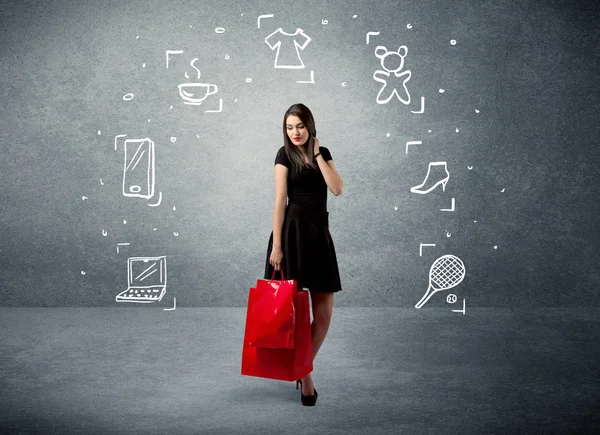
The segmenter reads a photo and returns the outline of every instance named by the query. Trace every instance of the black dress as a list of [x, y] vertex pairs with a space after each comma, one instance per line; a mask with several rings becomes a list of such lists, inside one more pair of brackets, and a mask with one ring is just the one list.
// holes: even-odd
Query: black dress
[[[304, 168], [297, 173], [285, 153], [285, 148], [281, 147], [278, 151], [275, 160], [275, 164], [282, 164], [288, 168], [287, 186], [288, 202], [285, 210], [281, 241], [283, 256], [282, 266], [284, 278], [297, 280], [298, 289], [306, 288], [314, 292], [337, 292], [342, 290], [334, 244], [329, 231], [327, 205], [327, 185], [319, 168]], [[273, 232], [271, 231], [267, 252], [264, 279], [282, 280], [280, 269], [273, 276], [274, 268], [269, 262], [273, 244]], [[325, 161], [333, 160], [329, 150], [322, 146], [318, 148]]]

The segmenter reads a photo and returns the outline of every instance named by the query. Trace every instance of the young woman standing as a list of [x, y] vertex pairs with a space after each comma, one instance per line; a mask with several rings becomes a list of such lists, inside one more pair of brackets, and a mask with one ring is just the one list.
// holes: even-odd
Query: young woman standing
[[[276, 193], [272, 232], [269, 241], [264, 279], [272, 279], [274, 270], [279, 272], [283, 267], [285, 279], [296, 279], [299, 288], [307, 288], [310, 293], [313, 317], [311, 328], [313, 361], [326, 336], [332, 316], [334, 293], [342, 290], [334, 245], [328, 228], [327, 189], [337, 196], [342, 193], [343, 183], [335, 167], [329, 150], [320, 144], [316, 136], [315, 124], [311, 111], [304, 104], [294, 104], [286, 111], [283, 121], [284, 146], [278, 150], [275, 160], [275, 175]], [[315, 405], [318, 396], [310, 373], [304, 379], [296, 381], [296, 390], [301, 385], [301, 403], [306, 406]], [[281, 279], [281, 273], [277, 272], [275, 279]]]

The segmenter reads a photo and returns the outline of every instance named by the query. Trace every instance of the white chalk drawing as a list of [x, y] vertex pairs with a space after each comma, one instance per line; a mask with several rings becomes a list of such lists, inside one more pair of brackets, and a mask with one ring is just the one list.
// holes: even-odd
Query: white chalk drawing
[[321, 23], [322, 25], [326, 25], [328, 24], [328, 20], [324, 19], [322, 19]]
[[440, 90], [439, 88], [439, 93], [444, 93], [445, 91], [442, 87]]
[[100, 184], [103, 185], [104, 185], [102, 178], [100, 178]]
[[128, 246], [131, 244], [127, 242], [123, 242], [125, 243], [117, 243], [117, 249], [116, 247], [117, 253], [120, 253], [120, 246]]
[[409, 29], [412, 29], [412, 24], [410, 23], [408, 23], [406, 27]]
[[368, 45], [370, 41], [370, 36], [376, 36], [380, 34], [380, 32], [378, 31], [370, 31], [372, 32], [367, 32], [366, 37], [366, 44]]
[[[123, 141], [121, 139], [126, 137], [126, 134], [120, 134], [115, 136], [114, 147], [117, 151], [119, 143], [124, 143], [124, 154], [125, 158], [123, 180], [123, 195], [130, 197], [139, 197], [147, 199], [151, 198], [154, 194], [155, 176], [155, 163], [154, 142], [148, 138], [140, 139], [130, 139]], [[129, 150], [138, 146], [132, 158], [128, 160], [130, 153], [127, 149], [129, 144]], [[162, 192], [159, 192], [159, 199], [157, 204], [147, 204], [153, 207], [160, 205], [162, 198]], [[142, 180], [142, 184], [132, 184], [136, 181]], [[140, 163], [143, 157], [145, 161], [141, 164]], [[101, 178], [100, 183], [104, 185]], [[141, 189], [143, 184], [145, 190]], [[140, 165], [140, 169], [136, 167]]]
[[465, 309], [465, 300], [463, 297], [463, 306], [462, 310], [452, 310], [452, 312], [460, 312], [464, 315], [466, 310]]
[[118, 144], [122, 142], [119, 141], [119, 139], [128, 136], [125, 134], [120, 134], [115, 136], [114, 145], [114, 150], [116, 151], [118, 148]]
[[158, 202], [154, 204], [147, 204], [151, 207], [156, 207], [160, 205], [162, 201], [162, 191], [159, 191], [159, 195]]
[[205, 113], [219, 113], [223, 111], [223, 99], [221, 98], [219, 98], [219, 108], [216, 110], [205, 110]]
[[423, 182], [417, 186], [411, 187], [410, 192], [420, 194], [426, 194], [434, 190], [440, 183], [444, 192], [449, 178], [449, 174], [447, 168], [447, 162], [429, 162], [427, 174]]
[[434, 293], [455, 287], [463, 281], [465, 274], [465, 266], [461, 259], [451, 254], [447, 254], [436, 259], [430, 268], [429, 275], [429, 286], [421, 300], [414, 307], [420, 309], [429, 299]]
[[446, 298], [446, 302], [449, 303], [455, 303], [457, 300], [457, 296], [454, 294], [450, 293]]
[[[379, 91], [376, 100], [378, 104], [384, 104], [389, 102], [395, 95], [400, 101], [406, 105], [410, 103], [410, 95], [406, 85], [411, 76], [411, 70], [401, 71], [404, 66], [404, 60], [408, 51], [406, 46], [400, 46], [397, 51], [388, 51], [385, 46], [377, 46], [375, 50], [375, 56], [379, 58], [383, 70], [376, 70], [373, 75], [373, 79], [383, 85]], [[398, 93], [397, 86], [401, 80], [404, 91], [402, 96]], [[392, 84], [387, 84], [389, 79]], [[386, 98], [383, 94], [387, 94]]]
[[311, 70], [310, 76], [311, 76], [310, 80], [306, 81], [295, 81], [298, 83], [306, 83], [313, 84], [315, 83], [314, 78], [314, 70]]
[[82, 201], [84, 201], [88, 199], [88, 197], [86, 196], [82, 196]]
[[163, 308], [163, 310], [168, 311], [172, 311], [176, 309], [176, 299], [174, 296], [173, 303], [174, 301], [173, 308]]
[[453, 212], [455, 211], [455, 200], [454, 196], [451, 200], [451, 208], [447, 209], [440, 209], [440, 211], [444, 211]]
[[473, 168], [473, 166], [467, 166], [468, 170], [472, 170]]
[[446, 234], [446, 235], [448, 238], [451, 237], [451, 233], [447, 231]]
[[419, 249], [419, 256], [422, 257], [422, 248], [425, 247], [433, 247], [437, 245], [435, 244], [425, 244], [421, 243]]
[[412, 111], [411, 109], [411, 113], [418, 114], [423, 114], [424, 112], [424, 107], [425, 99], [422, 95], [421, 97], [421, 109], [418, 111]]
[[266, 14], [264, 15], [260, 15], [257, 20], [257, 26], [259, 30], [260, 28], [260, 20], [264, 18], [273, 18], [274, 16], [274, 14]]
[[106, 230], [102, 229], [102, 235], [106, 237], [108, 233], [107, 232]]
[[225, 32], [225, 28], [221, 27], [217, 27], [216, 29], [215, 27], [215, 32], [219, 34], [223, 34]]
[[123, 100], [128, 101], [132, 100], [134, 96], [134, 94], [132, 93], [128, 93], [123, 96]]
[[422, 141], [407, 141], [405, 147], [405, 153], [408, 154], [408, 147], [414, 145], [421, 145], [422, 143]]
[[[123, 182], [122, 192], [124, 196], [148, 199], [154, 195], [155, 179], [155, 143], [149, 138], [141, 139], [128, 139], [123, 142], [124, 146], [124, 159]], [[115, 138], [115, 151], [121, 142], [120, 139], [126, 137], [126, 135], [117, 135]]]
[[456, 45], [457, 41], [453, 39], [451, 41], [450, 39], [450, 44], [452, 45]]
[[[305, 66], [301, 58], [299, 50], [304, 50], [311, 40], [304, 32], [301, 28], [297, 28], [294, 33], [285, 33], [281, 27], [280, 27], [264, 39], [271, 50], [277, 50], [274, 66], [275, 68], [296, 69], [303, 69]], [[281, 55], [282, 60], [279, 59]], [[293, 50], [292, 48], [293, 41]]]
[[183, 52], [183, 50], [166, 50], [166, 68], [169, 68], [169, 56], [173, 54], [182, 54]]
[[161, 300], [166, 291], [167, 277], [166, 256], [161, 256], [157, 257], [131, 257], [127, 259], [128, 277], [127, 289], [116, 296], [116, 302], [122, 302], [149, 303], [156, 302]]
[[[179, 93], [183, 100], [184, 104], [193, 105], [201, 105], [204, 100], [209, 96], [218, 92], [218, 87], [216, 84], [208, 83], [198, 83], [192, 82], [190, 83], [183, 83], [178, 85]], [[201, 76], [201, 71], [194, 65], [198, 58], [193, 58], [190, 64], [197, 72], [197, 79], [199, 80]], [[220, 111], [222, 111], [222, 98], [220, 101]]]

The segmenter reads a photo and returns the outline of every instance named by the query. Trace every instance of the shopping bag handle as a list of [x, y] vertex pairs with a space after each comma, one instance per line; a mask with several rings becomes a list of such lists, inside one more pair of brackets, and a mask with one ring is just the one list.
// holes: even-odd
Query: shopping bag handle
[[[283, 267], [281, 270], [281, 276], [283, 281], [285, 281], [285, 278], [283, 272]], [[273, 269], [273, 272], [271, 280], [274, 280], [275, 276], [276, 269]]]

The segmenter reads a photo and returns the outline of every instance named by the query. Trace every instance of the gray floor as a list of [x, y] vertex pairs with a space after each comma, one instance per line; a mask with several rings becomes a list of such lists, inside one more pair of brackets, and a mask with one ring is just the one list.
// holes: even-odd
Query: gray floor
[[89, 434], [307, 434], [436, 434], [591, 433], [600, 429], [599, 409], [600, 309], [500, 309], [471, 307], [464, 316], [449, 309], [335, 308], [330, 331], [315, 361], [313, 376], [319, 395], [316, 407], [303, 407], [293, 383], [240, 375], [241, 354], [246, 308], [178, 308], [172, 312], [149, 306], [121, 306], [113, 308], [0, 308], [0, 433]]

